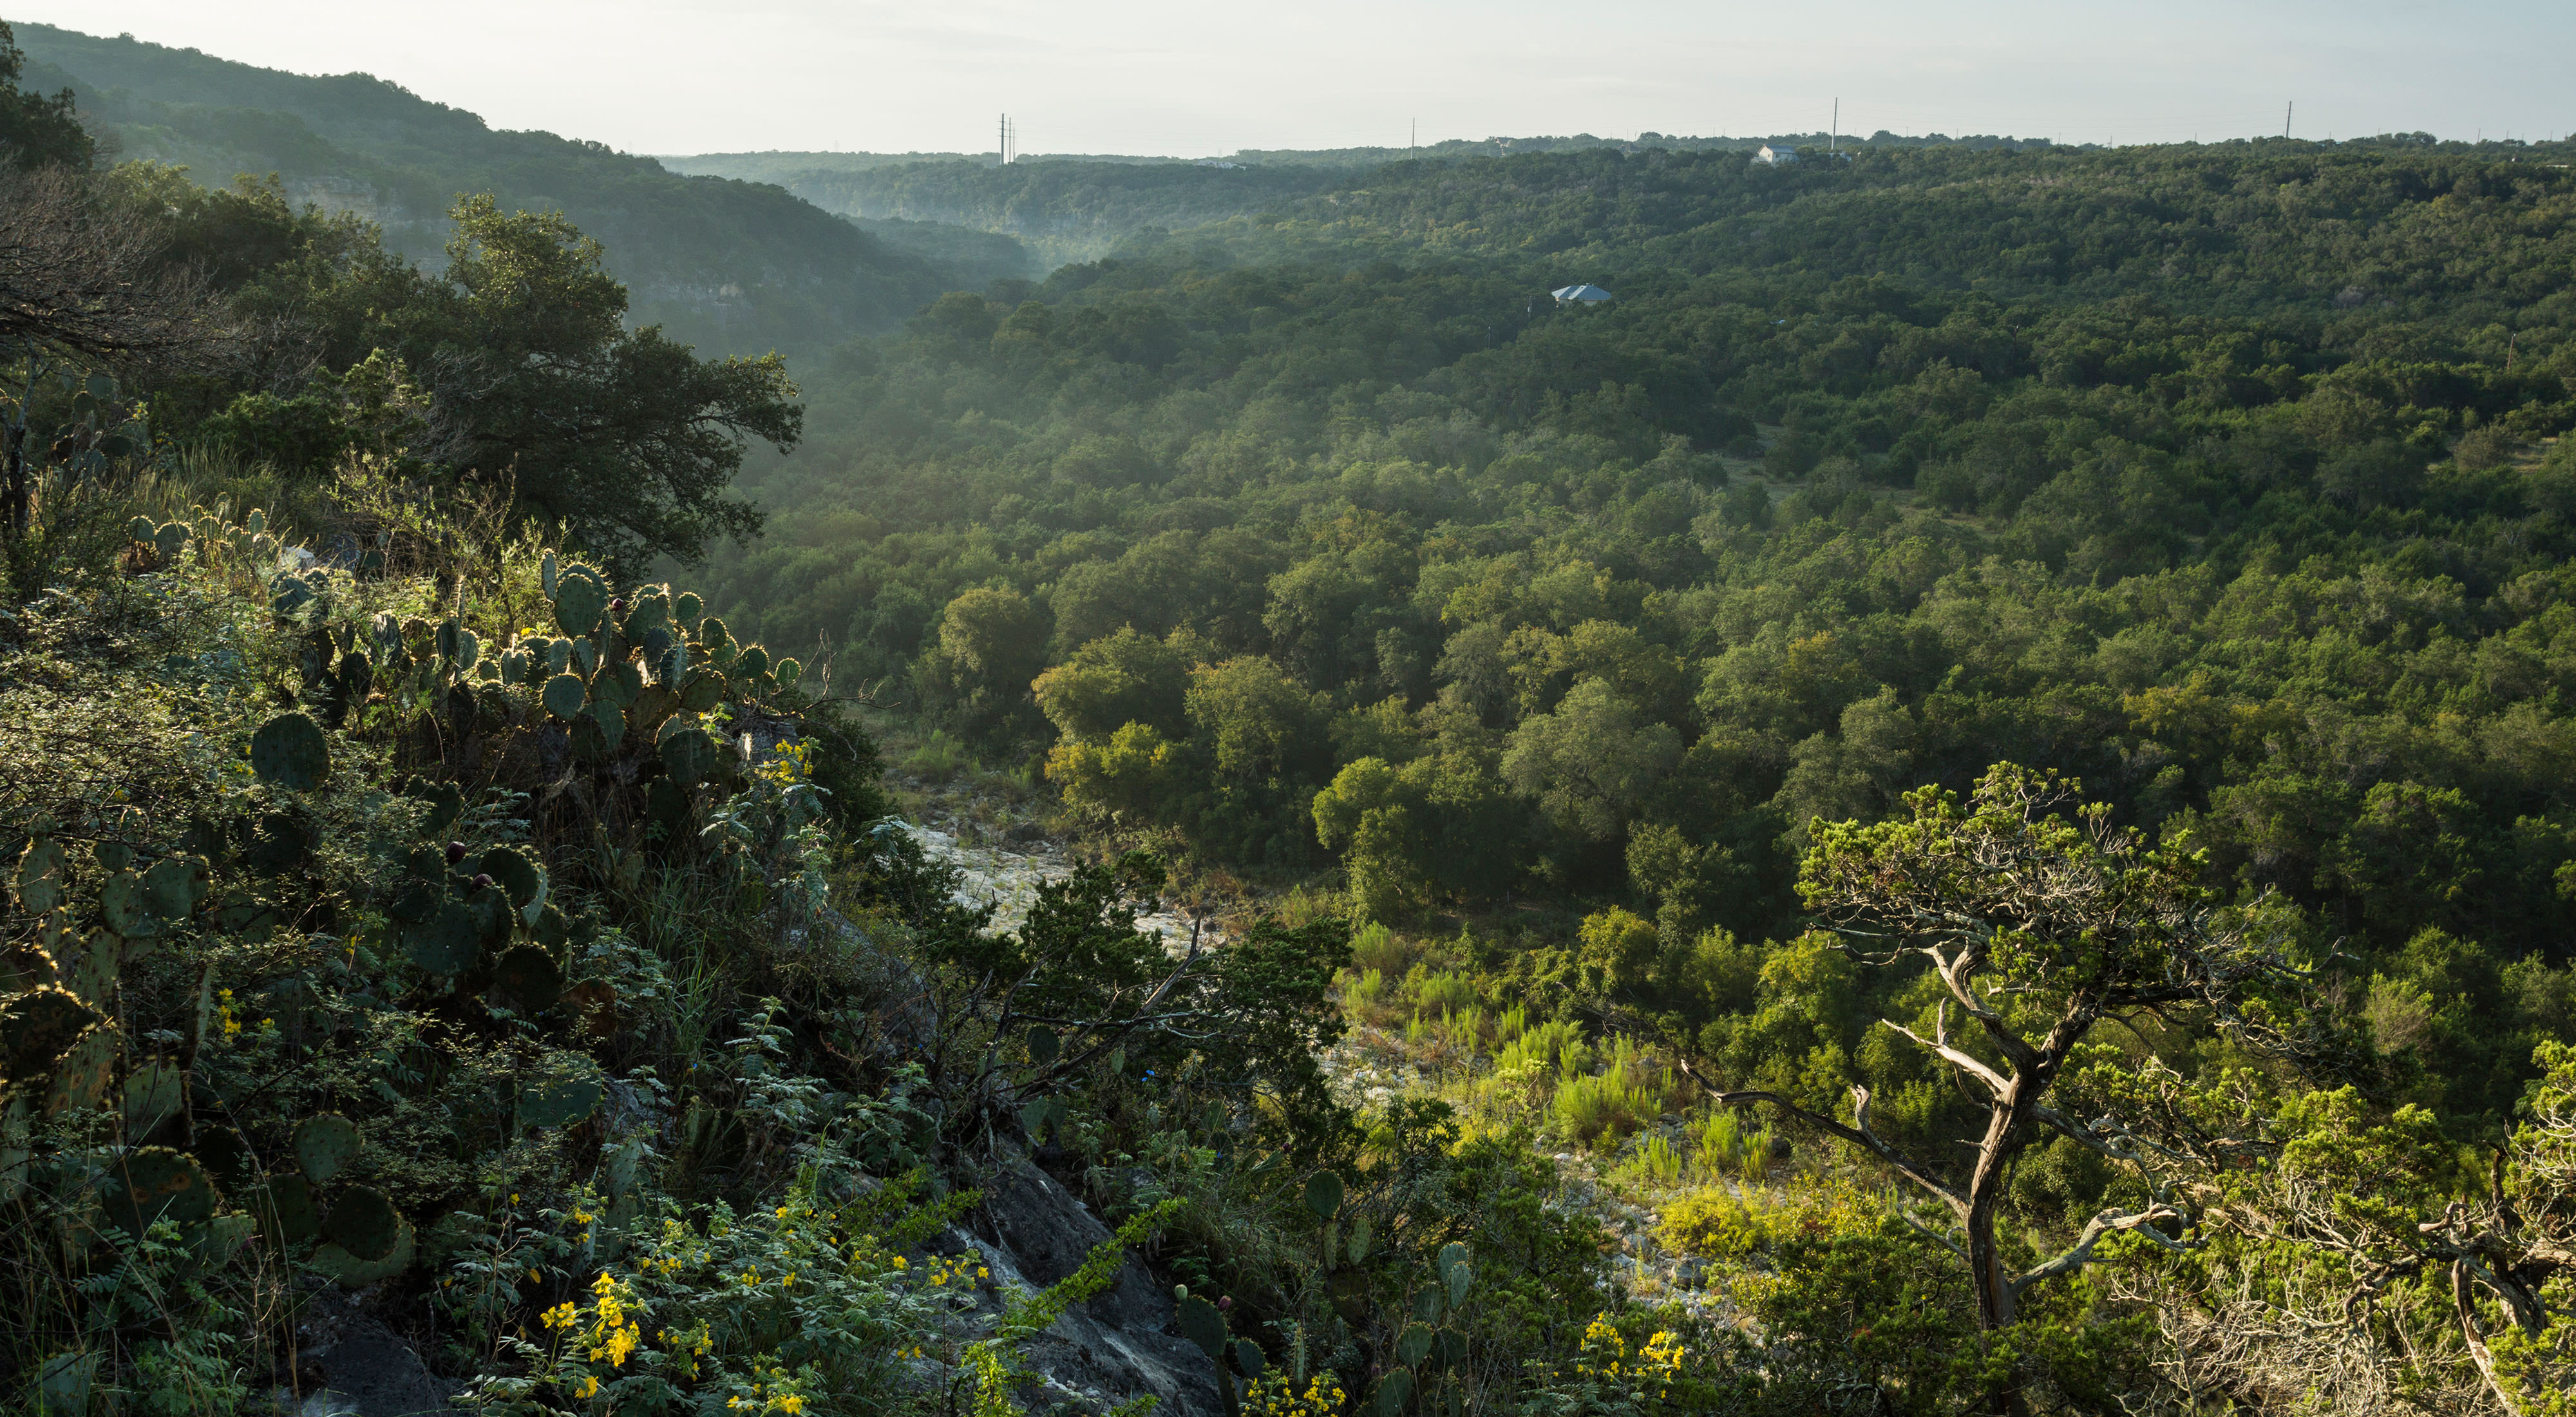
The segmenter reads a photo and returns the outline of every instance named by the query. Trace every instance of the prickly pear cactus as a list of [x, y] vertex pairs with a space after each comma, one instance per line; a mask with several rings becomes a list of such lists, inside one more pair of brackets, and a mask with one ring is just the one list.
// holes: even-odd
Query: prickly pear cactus
[[535, 864], [522, 852], [512, 847], [498, 846], [489, 849], [476, 858], [478, 870], [504, 889], [513, 905], [523, 908], [536, 902], [543, 884], [541, 874]]
[[121, 1107], [128, 1136], [140, 1138], [187, 1110], [188, 1093], [186, 1071], [176, 1058], [153, 1056], [130, 1061], [121, 1089]]
[[518, 1111], [521, 1125], [545, 1129], [557, 1129], [573, 1125], [586, 1119], [596, 1111], [605, 1093], [597, 1080], [569, 1079], [529, 1087], [521, 1095]]
[[300, 1173], [273, 1174], [251, 1197], [250, 1210], [275, 1247], [291, 1251], [315, 1239], [320, 1231], [319, 1211], [313, 1199], [311, 1183]]
[[357, 1127], [345, 1117], [335, 1113], [324, 1113], [307, 1119], [297, 1127], [293, 1135], [293, 1146], [301, 1173], [314, 1184], [326, 1184], [343, 1170], [358, 1154], [361, 1142]]
[[510, 948], [501, 955], [494, 968], [491, 987], [494, 995], [505, 1006], [523, 1015], [539, 1014], [552, 1007], [561, 998], [563, 983], [561, 970], [549, 952], [536, 946], [523, 944]]
[[595, 570], [578, 562], [560, 568], [553, 597], [557, 622], [568, 635], [587, 636], [596, 631], [610, 598], [604, 578]]
[[67, 990], [46, 986], [12, 998], [0, 1005], [0, 1062], [11, 1082], [42, 1078], [102, 1015]]
[[116, 1062], [122, 1051], [122, 1037], [112, 1022], [93, 1026], [51, 1067], [44, 1106], [48, 1117], [99, 1108], [110, 1098]]
[[15, 876], [15, 885], [22, 907], [32, 914], [41, 915], [54, 909], [63, 902], [69, 855], [59, 842], [42, 836], [34, 838], [18, 860]]
[[202, 857], [167, 857], [142, 872], [143, 905], [149, 913], [165, 923], [185, 921], [205, 899], [210, 887], [210, 867]]
[[338, 1245], [360, 1261], [379, 1261], [392, 1255], [403, 1220], [386, 1196], [370, 1187], [354, 1186], [347, 1188], [333, 1204], [322, 1225], [322, 1239]]
[[558, 719], [568, 721], [580, 715], [587, 700], [589, 687], [581, 677], [570, 673], [557, 673], [546, 682], [540, 696], [546, 711]]
[[402, 931], [401, 938], [405, 953], [415, 965], [432, 975], [453, 976], [470, 970], [480, 953], [483, 932], [474, 912], [461, 902], [448, 900], [427, 919]]
[[685, 787], [703, 781], [714, 772], [720, 751], [714, 739], [702, 729], [681, 724], [680, 720], [674, 719], [665, 725], [657, 743], [657, 754], [671, 780]]
[[112, 1168], [99, 1196], [110, 1219], [140, 1237], [153, 1223], [165, 1219], [192, 1225], [212, 1218], [219, 1198], [213, 1181], [192, 1156], [167, 1147], [141, 1147], [128, 1152]]
[[300, 712], [287, 712], [270, 719], [252, 736], [251, 759], [254, 772], [264, 782], [291, 790], [306, 791], [318, 785], [328, 774], [330, 762], [328, 741], [319, 724]]

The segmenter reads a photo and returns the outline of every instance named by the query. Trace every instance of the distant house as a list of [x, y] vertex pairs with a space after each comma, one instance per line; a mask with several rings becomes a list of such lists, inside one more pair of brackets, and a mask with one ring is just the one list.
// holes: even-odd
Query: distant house
[[1614, 296], [1604, 289], [1589, 283], [1573, 285], [1550, 292], [1559, 305], [1578, 304], [1591, 305], [1611, 300]]
[[1754, 161], [1771, 165], [1793, 165], [1799, 160], [1799, 150], [1794, 146], [1788, 145], [1774, 146], [1766, 144], [1757, 151]]

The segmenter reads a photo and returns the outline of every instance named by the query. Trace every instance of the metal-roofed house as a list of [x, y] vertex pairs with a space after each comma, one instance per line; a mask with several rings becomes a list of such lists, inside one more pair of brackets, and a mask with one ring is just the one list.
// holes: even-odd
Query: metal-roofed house
[[1766, 144], [1755, 153], [1754, 161], [1770, 165], [1791, 165], [1799, 162], [1799, 151], [1797, 147], [1785, 144], [1777, 146]]
[[1560, 306], [1571, 304], [1592, 305], [1608, 301], [1614, 298], [1610, 292], [1595, 285], [1586, 283], [1569, 286], [1552, 291], [1552, 296]]

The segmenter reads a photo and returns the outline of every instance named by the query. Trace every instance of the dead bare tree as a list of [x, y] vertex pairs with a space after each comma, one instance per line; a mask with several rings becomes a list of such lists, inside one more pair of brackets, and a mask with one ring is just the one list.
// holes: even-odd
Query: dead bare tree
[[[1937, 788], [1906, 794], [1911, 815], [1879, 824], [1826, 826], [1802, 868], [1801, 894], [1853, 957], [1883, 967], [1915, 955], [1927, 960], [1947, 990], [1929, 1037], [1892, 1021], [1881, 1022], [1946, 1063], [1987, 1117], [1965, 1175], [1905, 1154], [1870, 1128], [1868, 1089], [1857, 1087], [1848, 1124], [1769, 1091], [1720, 1092], [1724, 1105], [1766, 1103], [1871, 1155], [1941, 1202], [1958, 1224], [1959, 1238], [1934, 1235], [1968, 1266], [1985, 1328], [2008, 1327], [2030, 1287], [2082, 1270], [2108, 1235], [2129, 1232], [2171, 1250], [2187, 1249], [2196, 1220], [2188, 1196], [2161, 1182], [2136, 1133], [2116, 1118], [2081, 1121], [2051, 1106], [2050, 1090], [2098, 1023], [2185, 1007], [2209, 1010], [2222, 1025], [2240, 1023], [2239, 1005], [2249, 989], [2292, 976], [2287, 959], [2262, 928], [2221, 909], [2199, 885], [2197, 858], [2108, 825], [2107, 805], [2081, 803], [2073, 781], [2003, 763], [1978, 780], [1967, 805]], [[2013, 1161], [2027, 1146], [2052, 1134], [2067, 1136], [2136, 1172], [2149, 1183], [2149, 1203], [2095, 1215], [2066, 1249], [2023, 1271], [2009, 1268], [1997, 1238], [1997, 1216]], [[1952, 1011], [1969, 1020], [1969, 1032], [1952, 1034]]]
[[31, 509], [30, 415], [39, 381], [65, 368], [129, 376], [209, 367], [230, 344], [222, 314], [193, 275], [163, 262], [164, 236], [151, 222], [115, 211], [98, 201], [82, 175], [62, 166], [29, 171], [0, 167], [0, 355], [20, 364], [18, 387], [1, 395], [15, 404], [7, 413], [0, 523], [12, 539], [25, 536]]

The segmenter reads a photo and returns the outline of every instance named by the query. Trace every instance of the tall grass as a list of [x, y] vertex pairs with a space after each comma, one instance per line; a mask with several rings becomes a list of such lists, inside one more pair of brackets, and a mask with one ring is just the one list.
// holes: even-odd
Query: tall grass
[[1685, 1159], [1681, 1149], [1663, 1134], [1653, 1134], [1641, 1139], [1631, 1157], [1614, 1173], [1616, 1178], [1632, 1184], [1655, 1187], [1668, 1187], [1678, 1183], [1685, 1169]]
[[1694, 1166], [1700, 1175], [1711, 1181], [1730, 1178], [1740, 1179], [1745, 1185], [1759, 1185], [1767, 1181], [1771, 1156], [1777, 1142], [1773, 1127], [1767, 1122], [1757, 1129], [1745, 1127], [1735, 1109], [1721, 1109], [1699, 1126], [1694, 1137]]
[[1554, 1021], [1517, 1033], [1495, 1056], [1494, 1065], [1497, 1072], [1509, 1072], [1535, 1062], [1543, 1075], [1556, 1076], [1564, 1070], [1569, 1051], [1578, 1059], [1588, 1059], [1589, 1051], [1583, 1040], [1581, 1025], [1570, 1021]]
[[1567, 1055], [1573, 1050], [1560, 1050], [1560, 1081], [1550, 1105], [1551, 1118], [1575, 1141], [1598, 1145], [1614, 1143], [1664, 1112], [1676, 1086], [1672, 1068], [1657, 1064], [1648, 1052], [1623, 1035], [1614, 1041], [1599, 1074], [1584, 1073]]
[[1448, 1013], [1460, 1008], [1473, 1006], [1479, 998], [1472, 980], [1455, 972], [1429, 973], [1426, 965], [1417, 964], [1405, 978], [1406, 990], [1416, 1004], [1427, 1012]]
[[1356, 970], [1377, 970], [1398, 978], [1403, 978], [1411, 954], [1403, 939], [1382, 923], [1370, 922], [1361, 928], [1352, 938], [1351, 967]]
[[1371, 1013], [1378, 1007], [1385, 995], [1385, 979], [1381, 970], [1369, 969], [1362, 973], [1346, 978], [1342, 990], [1342, 1010], [1346, 1019], [1359, 1020]]

